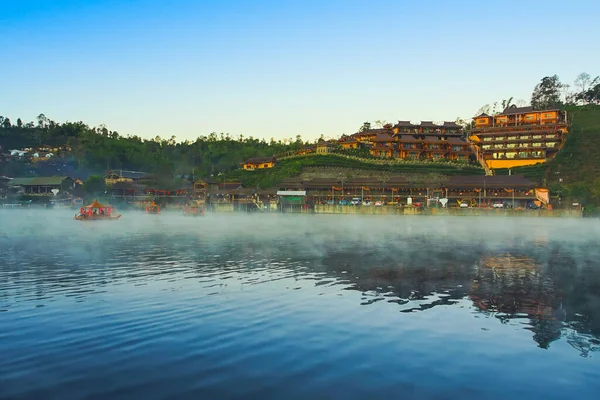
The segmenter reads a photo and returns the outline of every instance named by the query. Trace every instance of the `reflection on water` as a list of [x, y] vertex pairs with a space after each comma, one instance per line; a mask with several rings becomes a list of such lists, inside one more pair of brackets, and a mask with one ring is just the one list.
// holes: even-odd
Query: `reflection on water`
[[[97, 397], [192, 398], [283, 398], [353, 397], [450, 398], [591, 397], [600, 386], [600, 269], [599, 229], [587, 220], [341, 217], [337, 216], [207, 216], [199, 220], [164, 214], [153, 216], [132, 213], [115, 222], [82, 223], [69, 220], [67, 214], [25, 211], [0, 213], [0, 355], [0, 398], [74, 398]], [[494, 375], [493, 382], [480, 379]]]

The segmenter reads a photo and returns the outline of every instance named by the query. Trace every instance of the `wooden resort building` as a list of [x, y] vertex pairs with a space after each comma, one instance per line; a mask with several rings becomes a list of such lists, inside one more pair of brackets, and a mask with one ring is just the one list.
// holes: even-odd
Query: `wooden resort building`
[[12, 179], [8, 184], [8, 190], [15, 194], [29, 196], [52, 196], [61, 195], [76, 187], [74, 180], [66, 176], [54, 176], [52, 177], [38, 177], [16, 178]]
[[419, 124], [414, 124], [409, 121], [399, 121], [393, 127], [389, 125], [382, 129], [374, 129], [358, 133], [340, 140], [340, 144], [343, 149], [352, 149], [360, 146], [367, 147], [371, 155], [378, 158], [389, 158], [432, 160], [446, 159], [451, 160], [468, 160], [473, 153], [470, 145], [464, 137], [462, 127], [454, 122], [444, 122], [441, 126], [430, 121], [423, 121]]
[[147, 173], [138, 171], [116, 170], [109, 170], [104, 177], [105, 184], [109, 186], [121, 182], [136, 182], [143, 178], [147, 178]]
[[263, 169], [274, 168], [276, 161], [276, 157], [259, 157], [257, 158], [252, 158], [248, 160], [241, 164], [244, 170], [250, 170]]
[[341, 177], [337, 179], [331, 178], [315, 178], [307, 180], [303, 180], [297, 177], [286, 179], [279, 184], [279, 191], [306, 191], [306, 204], [349, 204], [352, 199], [360, 199], [361, 203], [368, 202], [379, 202], [383, 205], [428, 205], [435, 204], [442, 198], [448, 199], [447, 207], [460, 207], [462, 203], [467, 203], [471, 207], [492, 207], [498, 203], [502, 203], [503, 207], [524, 208], [534, 202], [537, 207], [547, 203], [547, 189], [538, 188], [535, 183], [519, 175], [505, 176], [493, 176], [477, 175], [475, 176], [455, 176], [446, 178], [442, 181], [410, 181], [402, 176], [394, 176], [387, 178], [371, 177], [346, 179]]
[[319, 141], [316, 146], [316, 154], [322, 154], [320, 155], [328, 154], [331, 152], [334, 146], [330, 142], [326, 141]]
[[545, 162], [554, 157], [563, 146], [568, 133], [567, 112], [554, 109], [537, 111], [530, 107], [520, 107], [512, 106], [505, 109], [501, 114], [494, 116], [484, 114], [474, 117], [474, 127], [468, 141], [474, 144], [478, 160], [490, 169], [509, 168], [536, 164]]

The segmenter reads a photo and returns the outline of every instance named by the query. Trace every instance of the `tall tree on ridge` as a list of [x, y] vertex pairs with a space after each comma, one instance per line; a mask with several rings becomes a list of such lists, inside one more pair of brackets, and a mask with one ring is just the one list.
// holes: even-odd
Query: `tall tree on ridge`
[[551, 108], [560, 108], [563, 104], [561, 100], [561, 92], [563, 85], [557, 75], [543, 77], [541, 82], [536, 85], [532, 94], [531, 100], [531, 104], [535, 110], [539, 110]]

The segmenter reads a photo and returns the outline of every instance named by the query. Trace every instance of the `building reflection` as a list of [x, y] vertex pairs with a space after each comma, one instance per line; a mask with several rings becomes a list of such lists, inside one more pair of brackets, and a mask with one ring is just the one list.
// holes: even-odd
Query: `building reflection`
[[[351, 283], [348, 289], [363, 292], [363, 306], [382, 300], [399, 304], [402, 312], [422, 311], [441, 305], [449, 305], [468, 298], [476, 311], [497, 319], [504, 324], [525, 322], [524, 327], [532, 332], [532, 339], [541, 348], [547, 349], [556, 340], [563, 338], [583, 356], [600, 349], [600, 277], [591, 269], [581, 269], [577, 254], [565, 248], [556, 248], [548, 253], [547, 238], [537, 237], [532, 243], [516, 248], [515, 251], [494, 253], [480, 245], [474, 244], [468, 246], [455, 244], [426, 252], [416, 243], [403, 247], [402, 252], [393, 253], [393, 249], [385, 253], [365, 252], [360, 249], [328, 254], [322, 261], [328, 272]], [[539, 252], [531, 250], [532, 256], [523, 252], [534, 247], [541, 247]]]
[[560, 338], [566, 316], [566, 312], [563, 306], [564, 294], [555, 285], [551, 275], [545, 273], [542, 266], [533, 259], [523, 255], [500, 254], [498, 255], [487, 255], [483, 257], [476, 267], [474, 279], [469, 292], [469, 297], [477, 309], [482, 312], [491, 314], [504, 322], [514, 319], [528, 318], [530, 323], [527, 329], [533, 331], [533, 338], [541, 348], [548, 348], [550, 343]]

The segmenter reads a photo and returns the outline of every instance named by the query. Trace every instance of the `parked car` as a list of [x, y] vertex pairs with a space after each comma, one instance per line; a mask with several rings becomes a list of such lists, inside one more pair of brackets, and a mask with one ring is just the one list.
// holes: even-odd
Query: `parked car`
[[376, 206], [383, 206], [383, 205], [382, 201], [377, 201], [373, 204]]
[[339, 201], [339, 205], [347, 205], [350, 203], [346, 200], [344, 199]]
[[370, 200], [366, 200], [361, 204], [365, 206], [370, 206], [372, 204]]
[[460, 203], [460, 208], [469, 208], [469, 203], [464, 201]]
[[493, 208], [504, 208], [505, 206], [503, 202], [499, 201], [498, 201], [493, 204]]
[[362, 201], [361, 202], [361, 198], [354, 198], [351, 200], [351, 204], [356, 206], [361, 205]]

